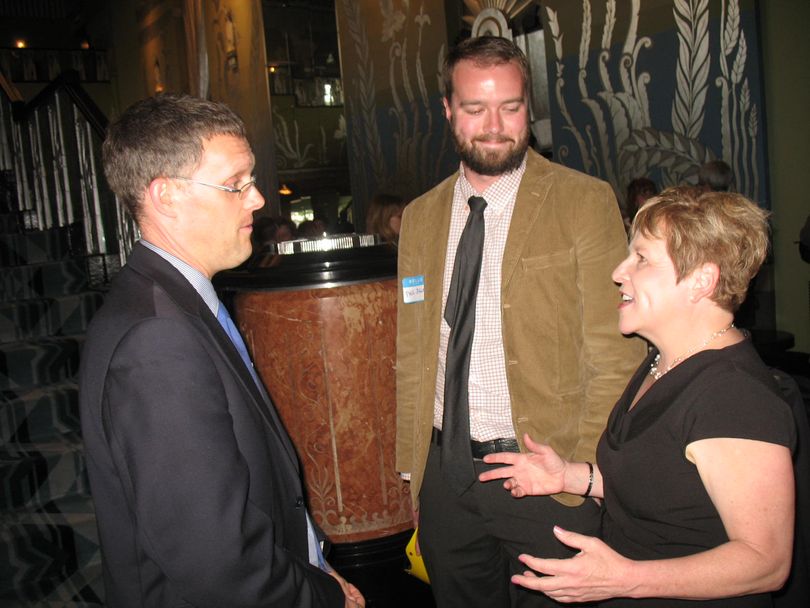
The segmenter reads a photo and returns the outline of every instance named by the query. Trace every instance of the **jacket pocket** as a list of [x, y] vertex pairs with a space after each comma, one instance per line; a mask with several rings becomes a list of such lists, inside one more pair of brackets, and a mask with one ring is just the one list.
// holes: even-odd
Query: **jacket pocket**
[[569, 265], [573, 263], [572, 250], [568, 249], [553, 252], [537, 256], [521, 258], [521, 263], [524, 271], [530, 271], [553, 267]]

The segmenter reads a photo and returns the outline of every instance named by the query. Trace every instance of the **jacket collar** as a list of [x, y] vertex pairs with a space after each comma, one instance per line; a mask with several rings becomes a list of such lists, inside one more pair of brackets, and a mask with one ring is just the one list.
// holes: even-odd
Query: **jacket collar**
[[[433, 206], [437, 215], [432, 214], [429, 222], [421, 228], [424, 232], [423, 243], [448, 243], [454, 188], [459, 174], [450, 177], [437, 186], [433, 194], [440, 203]], [[424, 251], [419, 252], [422, 257], [422, 267], [425, 274], [425, 293], [424, 300], [428, 308], [427, 314], [432, 316], [435, 312], [434, 307], [441, 308], [443, 293], [443, 285], [446, 255], [444, 249], [437, 255]]]
[[[526, 168], [516, 198], [502, 264], [502, 291], [506, 288], [513, 275], [529, 237], [537, 234], [534, 225], [548, 197], [552, 183], [553, 164], [530, 148], [527, 152]], [[430, 195], [442, 203], [434, 206], [437, 215], [432, 215], [431, 222], [424, 226], [424, 243], [447, 243], [451, 219], [452, 207], [453, 193], [459, 174], [454, 174], [438, 185]], [[442, 286], [444, 274], [445, 255], [424, 255], [422, 267], [425, 273], [425, 303], [440, 305], [442, 298]]]

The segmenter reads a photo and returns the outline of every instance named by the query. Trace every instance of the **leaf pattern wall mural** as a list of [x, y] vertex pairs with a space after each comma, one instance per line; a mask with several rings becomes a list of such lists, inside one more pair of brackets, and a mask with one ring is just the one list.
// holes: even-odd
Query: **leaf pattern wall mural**
[[742, 0], [660, 0], [607, 0], [603, 3], [544, 1], [544, 25], [546, 29], [553, 110], [555, 153], [558, 160], [609, 181], [621, 199], [628, 183], [637, 176], [652, 176], [663, 187], [695, 180], [700, 164], [720, 157], [733, 168], [736, 190], [769, 207], [761, 172], [764, 162], [764, 148], [758, 130], [760, 124], [759, 75], [756, 54], [751, 52], [751, 41], [756, 39], [753, 2]]
[[427, 190], [455, 169], [457, 161], [451, 145], [442, 110], [438, 75], [446, 47], [444, 8], [441, 3], [406, 0], [338, 0], [336, 4], [346, 105], [346, 125], [353, 196], [361, 209], [376, 192], [389, 191], [410, 199]]

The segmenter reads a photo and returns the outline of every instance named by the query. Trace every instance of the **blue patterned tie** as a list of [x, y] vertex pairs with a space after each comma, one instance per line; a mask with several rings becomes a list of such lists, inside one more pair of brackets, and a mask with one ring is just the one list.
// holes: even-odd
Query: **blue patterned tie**
[[217, 319], [229, 337], [239, 353], [243, 361], [257, 384], [261, 384], [253, 365], [245, 343], [228, 312], [224, 304], [220, 300], [217, 312]]

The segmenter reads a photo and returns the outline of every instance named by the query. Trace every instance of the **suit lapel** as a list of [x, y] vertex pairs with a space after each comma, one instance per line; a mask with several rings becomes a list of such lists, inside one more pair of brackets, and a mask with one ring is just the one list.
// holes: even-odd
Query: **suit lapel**
[[546, 201], [552, 185], [551, 172], [549, 168], [549, 162], [530, 149], [527, 156], [527, 166], [517, 194], [502, 262], [502, 273], [501, 292], [505, 291], [512, 277], [529, 237], [535, 239], [542, 238], [543, 232], [543, 226], [535, 226], [538, 220], [539, 213]]
[[187, 313], [194, 324], [198, 326], [201, 332], [208, 335], [250, 398], [246, 400], [257, 412], [284, 447], [297, 471], [298, 459], [294, 448], [269, 396], [263, 388], [257, 385], [230, 338], [192, 285], [170, 263], [140, 244], [135, 244], [127, 264], [142, 274], [148, 276], [162, 287], [177, 305]]
[[[425, 275], [425, 288], [426, 318], [434, 318], [436, 314], [441, 315], [441, 308], [443, 293], [443, 282], [445, 270], [446, 249], [438, 254], [431, 246], [425, 246], [420, 253]], [[429, 245], [433, 243], [447, 243], [451, 218], [454, 186], [456, 179], [448, 179], [437, 190], [434, 195], [436, 202], [431, 208], [435, 210], [423, 228], [424, 232], [423, 242]]]
[[202, 306], [199, 310], [199, 318], [204, 325], [234, 373], [251, 397], [250, 403], [265, 422], [276, 435], [286, 450], [296, 469], [298, 468], [298, 462], [295, 450], [271, 400], [263, 385], [257, 384], [230, 338], [205, 304], [200, 300]]

